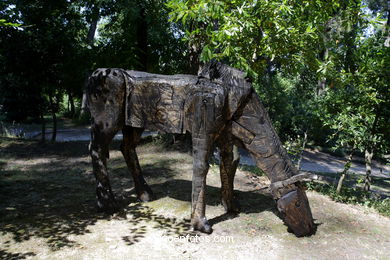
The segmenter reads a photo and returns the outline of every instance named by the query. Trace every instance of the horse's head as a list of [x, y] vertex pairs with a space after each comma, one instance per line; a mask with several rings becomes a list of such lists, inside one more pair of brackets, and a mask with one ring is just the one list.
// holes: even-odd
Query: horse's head
[[255, 160], [258, 167], [265, 172], [271, 181], [271, 189], [273, 192], [273, 197], [277, 200], [278, 210], [280, 211], [285, 223], [294, 234], [298, 236], [303, 236], [313, 234], [315, 229], [309, 203], [304, 190], [299, 183], [299, 175], [297, 170], [292, 163], [281, 143], [272, 125], [267, 112], [261, 103], [257, 95], [253, 92], [240, 112], [236, 114], [237, 119], [234, 119], [232, 126], [232, 134], [241, 140], [244, 146], [251, 154]]
[[[204, 77], [216, 82], [229, 86], [227, 117], [231, 120], [232, 133], [244, 146], [249, 151], [256, 162], [257, 166], [267, 174], [272, 183], [279, 183], [292, 177], [298, 175], [298, 173], [280, 142], [279, 138], [276, 133], [266, 110], [252, 87], [250, 82], [245, 78], [245, 73], [216, 61], [212, 61], [204, 66], [199, 76]], [[315, 228], [308, 200], [304, 191], [301, 186], [294, 181], [285, 186], [283, 185], [274, 189], [273, 195], [277, 202], [278, 208], [286, 224], [293, 233], [298, 236], [304, 236], [314, 233]]]
[[285, 223], [289, 228], [289, 230], [299, 237], [304, 236], [312, 235], [315, 231], [315, 225], [313, 221], [312, 215], [307, 197], [305, 193], [299, 185], [296, 190], [293, 190], [282, 196], [277, 202], [277, 207], [282, 216]]

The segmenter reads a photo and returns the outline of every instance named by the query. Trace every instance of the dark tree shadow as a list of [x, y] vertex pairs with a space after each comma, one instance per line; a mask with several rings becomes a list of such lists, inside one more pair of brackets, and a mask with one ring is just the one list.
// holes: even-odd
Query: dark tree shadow
[[12, 253], [8, 252], [5, 250], [0, 249], [0, 259], [15, 260], [19, 260], [29, 258], [33, 256], [35, 256], [35, 254], [31, 252], [25, 253]]
[[146, 232], [146, 223], [150, 224], [155, 229], [163, 230], [165, 235], [173, 235], [177, 236], [191, 234], [195, 233], [191, 229], [190, 223], [190, 219], [179, 219], [175, 217], [167, 217], [157, 213], [154, 209], [147, 206], [139, 202], [135, 203], [132, 203], [123, 209], [122, 214], [128, 215], [128, 222], [132, 224], [135, 228], [131, 229], [131, 235], [123, 237], [123, 239], [129, 245], [133, 244], [143, 238]]
[[[73, 190], [68, 187], [58, 187], [53, 189], [48, 183], [41, 183], [25, 181], [17, 181], [13, 183], [8, 182], [9, 186], [5, 188], [0, 180], [0, 214], [1, 218], [0, 225], [0, 234], [12, 233], [12, 239], [16, 242], [26, 241], [33, 237], [44, 238], [49, 247], [53, 250], [57, 250], [66, 247], [72, 247], [78, 244], [68, 239], [68, 235], [81, 235], [89, 232], [88, 227], [95, 224], [98, 219], [108, 218], [109, 216], [96, 213], [95, 206], [95, 194], [88, 192], [82, 196], [79, 190]], [[52, 194], [58, 193], [56, 196]]]
[[[70, 159], [88, 155], [88, 142], [52, 143], [41, 145], [35, 141], [27, 142], [23, 141], [10, 144], [0, 151], [0, 157], [7, 159], [20, 159], [43, 158], [53, 156], [62, 159], [54, 163], [48, 162], [37, 164], [26, 169], [6, 169], [4, 162], [0, 167], [0, 235], [11, 234], [11, 239], [17, 242], [25, 241], [34, 237], [43, 238], [52, 250], [77, 246], [76, 242], [70, 240], [68, 235], [81, 235], [89, 233], [89, 227], [96, 224], [99, 219], [110, 219], [115, 218], [126, 220], [131, 224], [128, 234], [121, 239], [129, 245], [139, 242], [146, 235], [147, 229], [146, 223], [154, 228], [162, 230], [166, 235], [180, 235], [193, 234], [189, 219], [170, 218], [159, 214], [153, 209], [144, 204], [137, 203], [134, 195], [133, 185], [130, 174], [122, 158], [118, 159], [124, 166], [110, 170], [113, 189], [116, 194], [122, 210], [114, 216], [96, 212], [95, 181], [91, 173], [91, 166], [85, 162]], [[146, 178], [157, 182], [158, 178], [163, 178], [162, 183], [150, 185], [158, 200], [167, 197], [191, 203], [191, 181], [177, 179], [173, 179], [178, 170], [169, 166], [178, 161], [171, 159], [164, 159], [154, 164], [143, 165], [143, 171]], [[235, 191], [236, 196], [241, 206], [241, 213], [259, 213], [265, 211], [277, 212], [274, 201], [269, 195], [256, 191]], [[207, 205], [220, 205], [220, 188], [206, 186]], [[0, 259], [22, 259], [31, 253], [19, 254], [9, 253], [6, 246], [0, 250]], [[210, 219], [211, 224], [216, 224], [238, 215], [223, 215]], [[119, 142], [114, 142], [112, 146], [116, 150], [119, 146]]]
[[40, 158], [43, 156], [57, 156], [69, 158], [74, 158], [89, 155], [88, 149], [89, 141], [67, 142], [60, 142], [56, 143], [50, 142], [42, 143], [36, 140], [23, 140], [15, 141], [15, 139], [7, 138], [2, 138], [3, 140], [10, 141], [10, 143], [2, 148], [0, 153], [3, 159], [15, 158], [20, 159], [26, 158], [31, 159], [36, 158]]
[[[240, 205], [240, 213], [260, 213], [264, 211], [271, 211], [277, 215], [278, 213], [275, 202], [270, 195], [261, 193], [260, 191], [245, 191], [235, 190], [235, 195], [236, 199]], [[169, 197], [178, 200], [191, 202], [191, 193], [192, 185], [191, 181], [176, 179], [172, 179], [160, 184], [150, 185], [155, 194], [157, 200], [165, 197]], [[206, 204], [212, 206], [218, 206], [222, 207], [221, 202], [220, 188], [207, 185], [206, 188]], [[239, 216], [239, 214], [223, 214], [208, 221], [213, 225]]]
[[16, 242], [20, 242], [28, 240], [34, 237], [43, 238], [52, 250], [56, 250], [66, 247], [74, 247], [76, 243], [68, 239], [68, 235], [81, 235], [89, 232], [88, 227], [95, 224], [98, 219], [109, 218], [109, 216], [97, 213], [95, 207], [95, 198], [94, 185], [91, 178], [92, 176], [85, 175], [80, 164], [75, 169], [69, 168], [76, 165], [68, 165], [67, 161], [55, 164], [55, 166], [45, 163], [39, 164], [26, 170], [21, 169], [9, 170], [0, 169], [0, 236], [8, 233], [12, 235], [12, 239]]
[[[276, 205], [272, 197], [268, 194], [264, 194], [259, 191], [245, 191], [235, 190], [235, 196], [239, 203], [241, 207], [241, 213], [259, 213], [268, 210], [272, 211], [276, 209]], [[164, 197], [169, 197], [178, 200], [191, 202], [191, 195], [192, 185], [191, 181], [179, 179], [171, 179], [159, 184], [150, 185], [155, 194], [157, 200]], [[216, 187], [207, 185], [206, 188], [206, 201], [207, 205], [216, 206], [221, 204], [221, 189]]]

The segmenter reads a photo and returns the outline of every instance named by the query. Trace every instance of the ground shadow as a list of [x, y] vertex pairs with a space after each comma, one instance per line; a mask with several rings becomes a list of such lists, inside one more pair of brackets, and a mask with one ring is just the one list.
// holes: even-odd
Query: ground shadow
[[3, 138], [2, 136], [1, 140], [9, 143], [2, 146], [0, 154], [3, 159], [22, 159], [29, 158], [27, 159], [40, 158], [43, 156], [57, 156], [69, 158], [81, 157], [89, 154], [88, 149], [89, 141], [67, 142], [52, 142], [48, 141], [44, 143], [36, 140], [22, 140], [24, 139], [17, 140], [10, 138]]
[[[69, 235], [81, 235], [89, 233], [89, 227], [96, 224], [98, 220], [117, 218], [128, 221], [131, 225], [127, 236], [122, 237], [124, 242], [131, 245], [139, 241], [145, 236], [147, 229], [146, 223], [152, 224], [152, 227], [162, 230], [168, 235], [182, 235], [192, 233], [188, 219], [180, 219], [163, 216], [145, 204], [137, 203], [134, 194], [134, 189], [130, 192], [123, 192], [133, 188], [131, 177], [122, 157], [117, 161], [113, 160], [114, 166], [110, 169], [113, 188], [122, 207], [122, 211], [112, 216], [96, 212], [95, 184], [90, 165], [83, 161], [72, 159], [88, 155], [87, 142], [56, 143], [40, 144], [35, 141], [16, 141], [2, 147], [0, 154], [4, 159], [22, 159], [60, 157], [61, 160], [50, 162], [38, 163], [13, 169], [6, 167], [6, 163], [2, 162], [0, 166], [0, 234], [9, 236], [15, 242], [22, 242], [35, 237], [43, 239], [52, 250], [58, 250], [65, 247], [73, 247], [78, 246], [76, 242], [69, 239]], [[171, 159], [161, 159], [156, 163], [143, 165], [144, 174], [149, 179], [162, 178], [160, 183], [150, 185], [158, 200], [167, 197], [191, 203], [191, 181], [185, 180], [173, 179], [178, 170], [170, 166], [178, 161]], [[264, 211], [277, 212], [274, 201], [271, 197], [256, 191], [236, 191], [236, 196], [241, 206], [241, 213], [258, 213]], [[220, 205], [220, 187], [206, 186], [207, 204], [213, 206]], [[29, 255], [9, 253], [6, 244], [1, 247], [0, 257], [20, 259]], [[233, 216], [222, 215], [209, 220], [213, 225]], [[119, 142], [113, 142], [113, 149], [119, 148]], [[109, 165], [113, 164], [110, 159]]]
[[[83, 195], [79, 186], [73, 188], [66, 185], [59, 186], [56, 181], [50, 182], [43, 179], [41, 183], [36, 180], [25, 180], [5, 181], [0, 178], [0, 235], [11, 234], [11, 239], [16, 242], [26, 241], [33, 237], [43, 238], [52, 250], [56, 250], [66, 247], [74, 247], [76, 243], [68, 239], [68, 235], [81, 235], [89, 232], [88, 227], [95, 224], [98, 219], [108, 218], [109, 216], [96, 213], [95, 206], [95, 193], [86, 191]], [[80, 186], [87, 183], [80, 180]]]
[[[272, 197], [268, 194], [261, 193], [260, 191], [245, 191], [235, 190], [235, 197], [240, 206], [240, 212], [245, 214], [252, 213], [259, 213], [265, 211], [271, 211], [279, 217], [275, 202]], [[191, 202], [191, 196], [192, 182], [187, 180], [177, 179], [166, 180], [164, 183], [150, 185], [155, 194], [157, 200], [165, 197], [169, 197], [178, 200]], [[221, 204], [221, 192], [220, 188], [207, 185], [206, 188], [206, 204], [212, 206], [218, 206], [223, 207]], [[239, 216], [239, 214], [224, 214], [208, 220], [213, 225]]]
[[[276, 210], [276, 205], [274, 201], [270, 195], [264, 194], [258, 191], [245, 191], [235, 190], [235, 196], [239, 203], [241, 207], [241, 213], [259, 213], [266, 210]], [[178, 200], [191, 202], [191, 198], [192, 182], [188, 180], [176, 179], [171, 179], [162, 183], [151, 185], [151, 187], [155, 194], [157, 200], [164, 197], [169, 197]], [[206, 201], [207, 205], [214, 206], [220, 205], [222, 208], [221, 201], [221, 189], [213, 186], [206, 185]]]
[[0, 259], [15, 260], [19, 260], [29, 258], [33, 256], [35, 256], [35, 254], [31, 252], [25, 253], [12, 253], [8, 252], [5, 250], [0, 249]]
[[189, 219], [181, 219], [174, 217], [167, 217], [157, 213], [153, 208], [149, 207], [143, 203], [137, 202], [124, 207], [121, 214], [125, 214], [129, 223], [135, 228], [131, 228], [129, 233], [132, 235], [122, 237], [128, 246], [140, 241], [146, 233], [146, 224], [152, 225], [152, 228], [158, 229], [163, 231], [164, 235], [180, 236], [184, 236], [188, 234], [194, 234], [195, 232], [191, 230], [190, 221]]

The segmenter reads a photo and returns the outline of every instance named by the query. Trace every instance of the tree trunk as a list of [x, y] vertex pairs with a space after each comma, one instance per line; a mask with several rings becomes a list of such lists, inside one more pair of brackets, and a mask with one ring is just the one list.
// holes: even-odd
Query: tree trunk
[[364, 188], [364, 191], [368, 191], [370, 190], [370, 186], [372, 182], [372, 175], [371, 177], [372, 169], [372, 168], [373, 149], [370, 147], [369, 147], [365, 149], [365, 156], [366, 172]]
[[[88, 31], [87, 38], [87, 43], [91, 48], [93, 45], [93, 43], [96, 32], [96, 30], [100, 15], [100, 8], [96, 3], [93, 8], [90, 26]], [[82, 98], [80, 114], [80, 118], [82, 118], [86, 113], [88, 108], [87, 107], [86, 89], [86, 85], [89, 75], [88, 71], [87, 73], [86, 71], [85, 76], [84, 85]]]
[[307, 131], [304, 132], [304, 137], [302, 145], [302, 150], [301, 150], [297, 164], [297, 168], [299, 172], [301, 167], [301, 162], [303, 158], [303, 152], [304, 152], [307, 141]]
[[[192, 37], [194, 38], [191, 38], [188, 44], [188, 60], [189, 62], [188, 69], [187, 73], [190, 74], [197, 75], [201, 67], [200, 57], [202, 45], [202, 41], [200, 37], [195, 37], [197, 38]], [[196, 25], [194, 21], [189, 25], [189, 29], [191, 32], [194, 28], [198, 27], [202, 28], [201, 24]]]
[[188, 73], [197, 75], [196, 74], [198, 73], [200, 66], [199, 57], [200, 53], [199, 48], [196, 43], [189, 43], [188, 47], [189, 51], [189, 62]]
[[347, 174], [349, 169], [350, 169], [352, 161], [354, 151], [356, 150], [354, 149], [353, 148], [349, 155], [346, 164], [344, 166], [343, 172], [342, 172], [336, 189], [336, 193], [340, 193], [343, 183], [344, 180]]
[[[329, 48], [325, 46], [329, 40], [329, 36], [331, 28], [329, 27], [330, 28], [326, 28], [325, 33], [324, 31], [323, 42], [324, 46], [319, 55], [319, 60], [325, 63], [327, 62], [329, 55]], [[319, 79], [318, 78], [317, 87], [317, 96], [321, 96], [324, 91], [326, 87], [326, 79], [327, 78], [323, 77]]]
[[41, 141], [44, 142], [45, 142], [46, 126], [46, 125], [45, 121], [44, 116], [42, 111], [40, 115], [41, 123]]
[[57, 131], [57, 123], [56, 110], [53, 98], [50, 94], [49, 96], [50, 106], [51, 106], [52, 120], [53, 124], [52, 135], [51, 141], [53, 141], [53, 143], [56, 139]]
[[80, 118], [81, 118], [86, 114], [87, 110], [87, 102], [85, 88], [83, 91], [81, 106], [80, 114]]
[[56, 113], [54, 112], [52, 112], [53, 128], [52, 132], [52, 136], [51, 140], [53, 143], [56, 139], [57, 131], [57, 120]]
[[87, 44], [92, 47], [94, 39], [97, 27], [97, 25], [99, 18], [99, 10], [97, 6], [95, 6], [94, 13], [90, 26], [88, 31], [87, 38]]
[[69, 92], [69, 98], [70, 110], [70, 114], [72, 118], [74, 117], [75, 113], [75, 107], [74, 100], [73, 96], [71, 92]]
[[137, 69], [141, 71], [147, 71], [148, 59], [148, 47], [147, 49], [148, 41], [148, 24], [146, 18], [146, 11], [143, 3], [138, 3], [138, 5], [140, 9], [139, 18], [137, 22], [136, 31], [136, 38], [137, 36], [136, 43], [136, 56], [138, 59], [138, 64]]
[[385, 48], [386, 47], [390, 47], [390, 10], [386, 10], [388, 11], [388, 16], [387, 21], [385, 25], [385, 31], [384, 29], [386, 39], [384, 43]]

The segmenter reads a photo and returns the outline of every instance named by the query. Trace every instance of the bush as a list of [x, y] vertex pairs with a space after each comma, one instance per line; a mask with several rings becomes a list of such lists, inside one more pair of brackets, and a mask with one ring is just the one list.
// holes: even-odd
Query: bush
[[352, 188], [348, 187], [343, 187], [340, 193], [336, 193], [336, 187], [332, 185], [320, 183], [311, 182], [305, 184], [308, 190], [313, 190], [328, 196], [335, 201], [350, 204], [355, 204], [362, 205], [376, 209], [382, 215], [390, 217], [390, 198], [383, 199], [380, 195], [364, 191], [361, 188], [357, 187]]
[[24, 138], [25, 134], [25, 132], [22, 126], [21, 125], [14, 122], [12, 124], [8, 123], [3, 123], [5, 122], [0, 121], [0, 136], [6, 137], [19, 138]]

